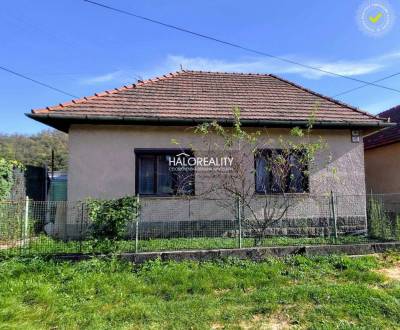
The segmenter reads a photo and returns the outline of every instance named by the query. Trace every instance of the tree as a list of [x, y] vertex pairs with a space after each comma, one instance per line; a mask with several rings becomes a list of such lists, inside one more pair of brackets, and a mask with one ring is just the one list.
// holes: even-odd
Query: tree
[[[260, 244], [263, 238], [271, 234], [271, 228], [285, 217], [289, 209], [303, 197], [308, 188], [308, 181], [311, 169], [314, 165], [317, 152], [327, 147], [322, 138], [315, 139], [311, 137], [314, 119], [311, 117], [305, 128], [295, 127], [290, 130], [289, 136], [273, 138], [269, 137], [268, 132], [246, 130], [242, 128], [239, 109], [234, 109], [233, 114], [233, 127], [224, 127], [215, 121], [198, 125], [194, 131], [202, 137], [202, 146], [197, 146], [196, 154], [207, 154], [216, 157], [227, 157], [233, 159], [232, 165], [229, 171], [221, 172], [219, 168], [211, 168], [204, 180], [203, 189], [200, 193], [208, 196], [213, 195], [223, 206], [240, 211], [242, 224], [247, 228], [247, 234], [254, 237], [256, 246]], [[252, 178], [256, 179], [255, 185]]]
[[54, 170], [64, 170], [67, 168], [68, 154], [68, 135], [62, 132], [53, 130], [46, 130], [37, 134], [31, 135], [14, 134], [8, 135], [4, 134], [0, 134], [0, 157], [9, 160], [16, 160], [25, 165], [41, 166], [46, 165], [51, 166], [51, 153], [54, 149]]

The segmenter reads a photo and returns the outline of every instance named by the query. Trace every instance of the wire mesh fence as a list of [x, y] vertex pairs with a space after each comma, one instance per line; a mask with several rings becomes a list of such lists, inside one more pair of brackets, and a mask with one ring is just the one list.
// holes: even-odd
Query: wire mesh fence
[[144, 252], [171, 250], [217, 249], [266, 246], [359, 243], [377, 241], [400, 240], [400, 194], [370, 195], [340, 195], [318, 196], [298, 194], [300, 195], [279, 195], [259, 196], [250, 200], [186, 197], [140, 198], [140, 212], [125, 219], [123, 236], [114, 237], [96, 237], [90, 210], [90, 205], [86, 202], [62, 202], [6, 201], [0, 202], [0, 256], [79, 253]]

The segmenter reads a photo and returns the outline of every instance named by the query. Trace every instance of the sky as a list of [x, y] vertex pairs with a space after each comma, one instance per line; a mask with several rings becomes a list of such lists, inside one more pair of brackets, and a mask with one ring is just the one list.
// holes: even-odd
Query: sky
[[[3, 2], [0, 11], [0, 65], [46, 83], [80, 97], [129, 84], [138, 80], [162, 75], [181, 69], [236, 72], [274, 73], [325, 95], [332, 96], [363, 84], [265, 57], [199, 38], [132, 17], [116, 13], [80, 0], [15, 0]], [[385, 1], [390, 5], [392, 13], [398, 16], [390, 30], [381, 36], [372, 36], [363, 31], [357, 19], [358, 9], [365, 1], [347, 0], [318, 0], [242, 1], [210, 0], [195, 1], [179, 0], [152, 0], [140, 1], [118, 0], [97, 0], [105, 4], [264, 52], [366, 81], [373, 81], [400, 71], [400, 1]], [[40, 108], [71, 100], [71, 97], [43, 87], [0, 70], [0, 133], [20, 133], [29, 134], [38, 132], [47, 127], [23, 116], [32, 109]], [[374, 114], [400, 104], [400, 93], [370, 86], [337, 97], [342, 101]], [[378, 83], [388, 87], [400, 89], [400, 75]]]

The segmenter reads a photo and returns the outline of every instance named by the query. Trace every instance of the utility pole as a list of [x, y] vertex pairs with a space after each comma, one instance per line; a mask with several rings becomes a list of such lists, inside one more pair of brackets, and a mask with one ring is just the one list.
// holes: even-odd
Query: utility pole
[[53, 181], [54, 177], [54, 171], [55, 155], [53, 147], [51, 150], [51, 178]]

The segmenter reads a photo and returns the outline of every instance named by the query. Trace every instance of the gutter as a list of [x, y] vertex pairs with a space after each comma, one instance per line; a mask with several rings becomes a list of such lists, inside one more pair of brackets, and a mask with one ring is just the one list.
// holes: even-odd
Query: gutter
[[[196, 118], [159, 118], [141, 117], [119, 116], [78, 115], [44, 114], [26, 113], [25, 115], [30, 118], [57, 128], [56, 126], [68, 126], [75, 123], [106, 123], [127, 124], [150, 125], [158, 124], [161, 125], [197, 125], [202, 123], [216, 121], [222, 125], [229, 125], [234, 123], [233, 119]], [[331, 121], [314, 121], [313, 126], [319, 127], [344, 128], [382, 128], [394, 126], [397, 124], [377, 120], [373, 122], [353, 122]], [[258, 120], [244, 119], [240, 121], [245, 126], [274, 126], [276, 127], [307, 126], [310, 121], [302, 120]]]

